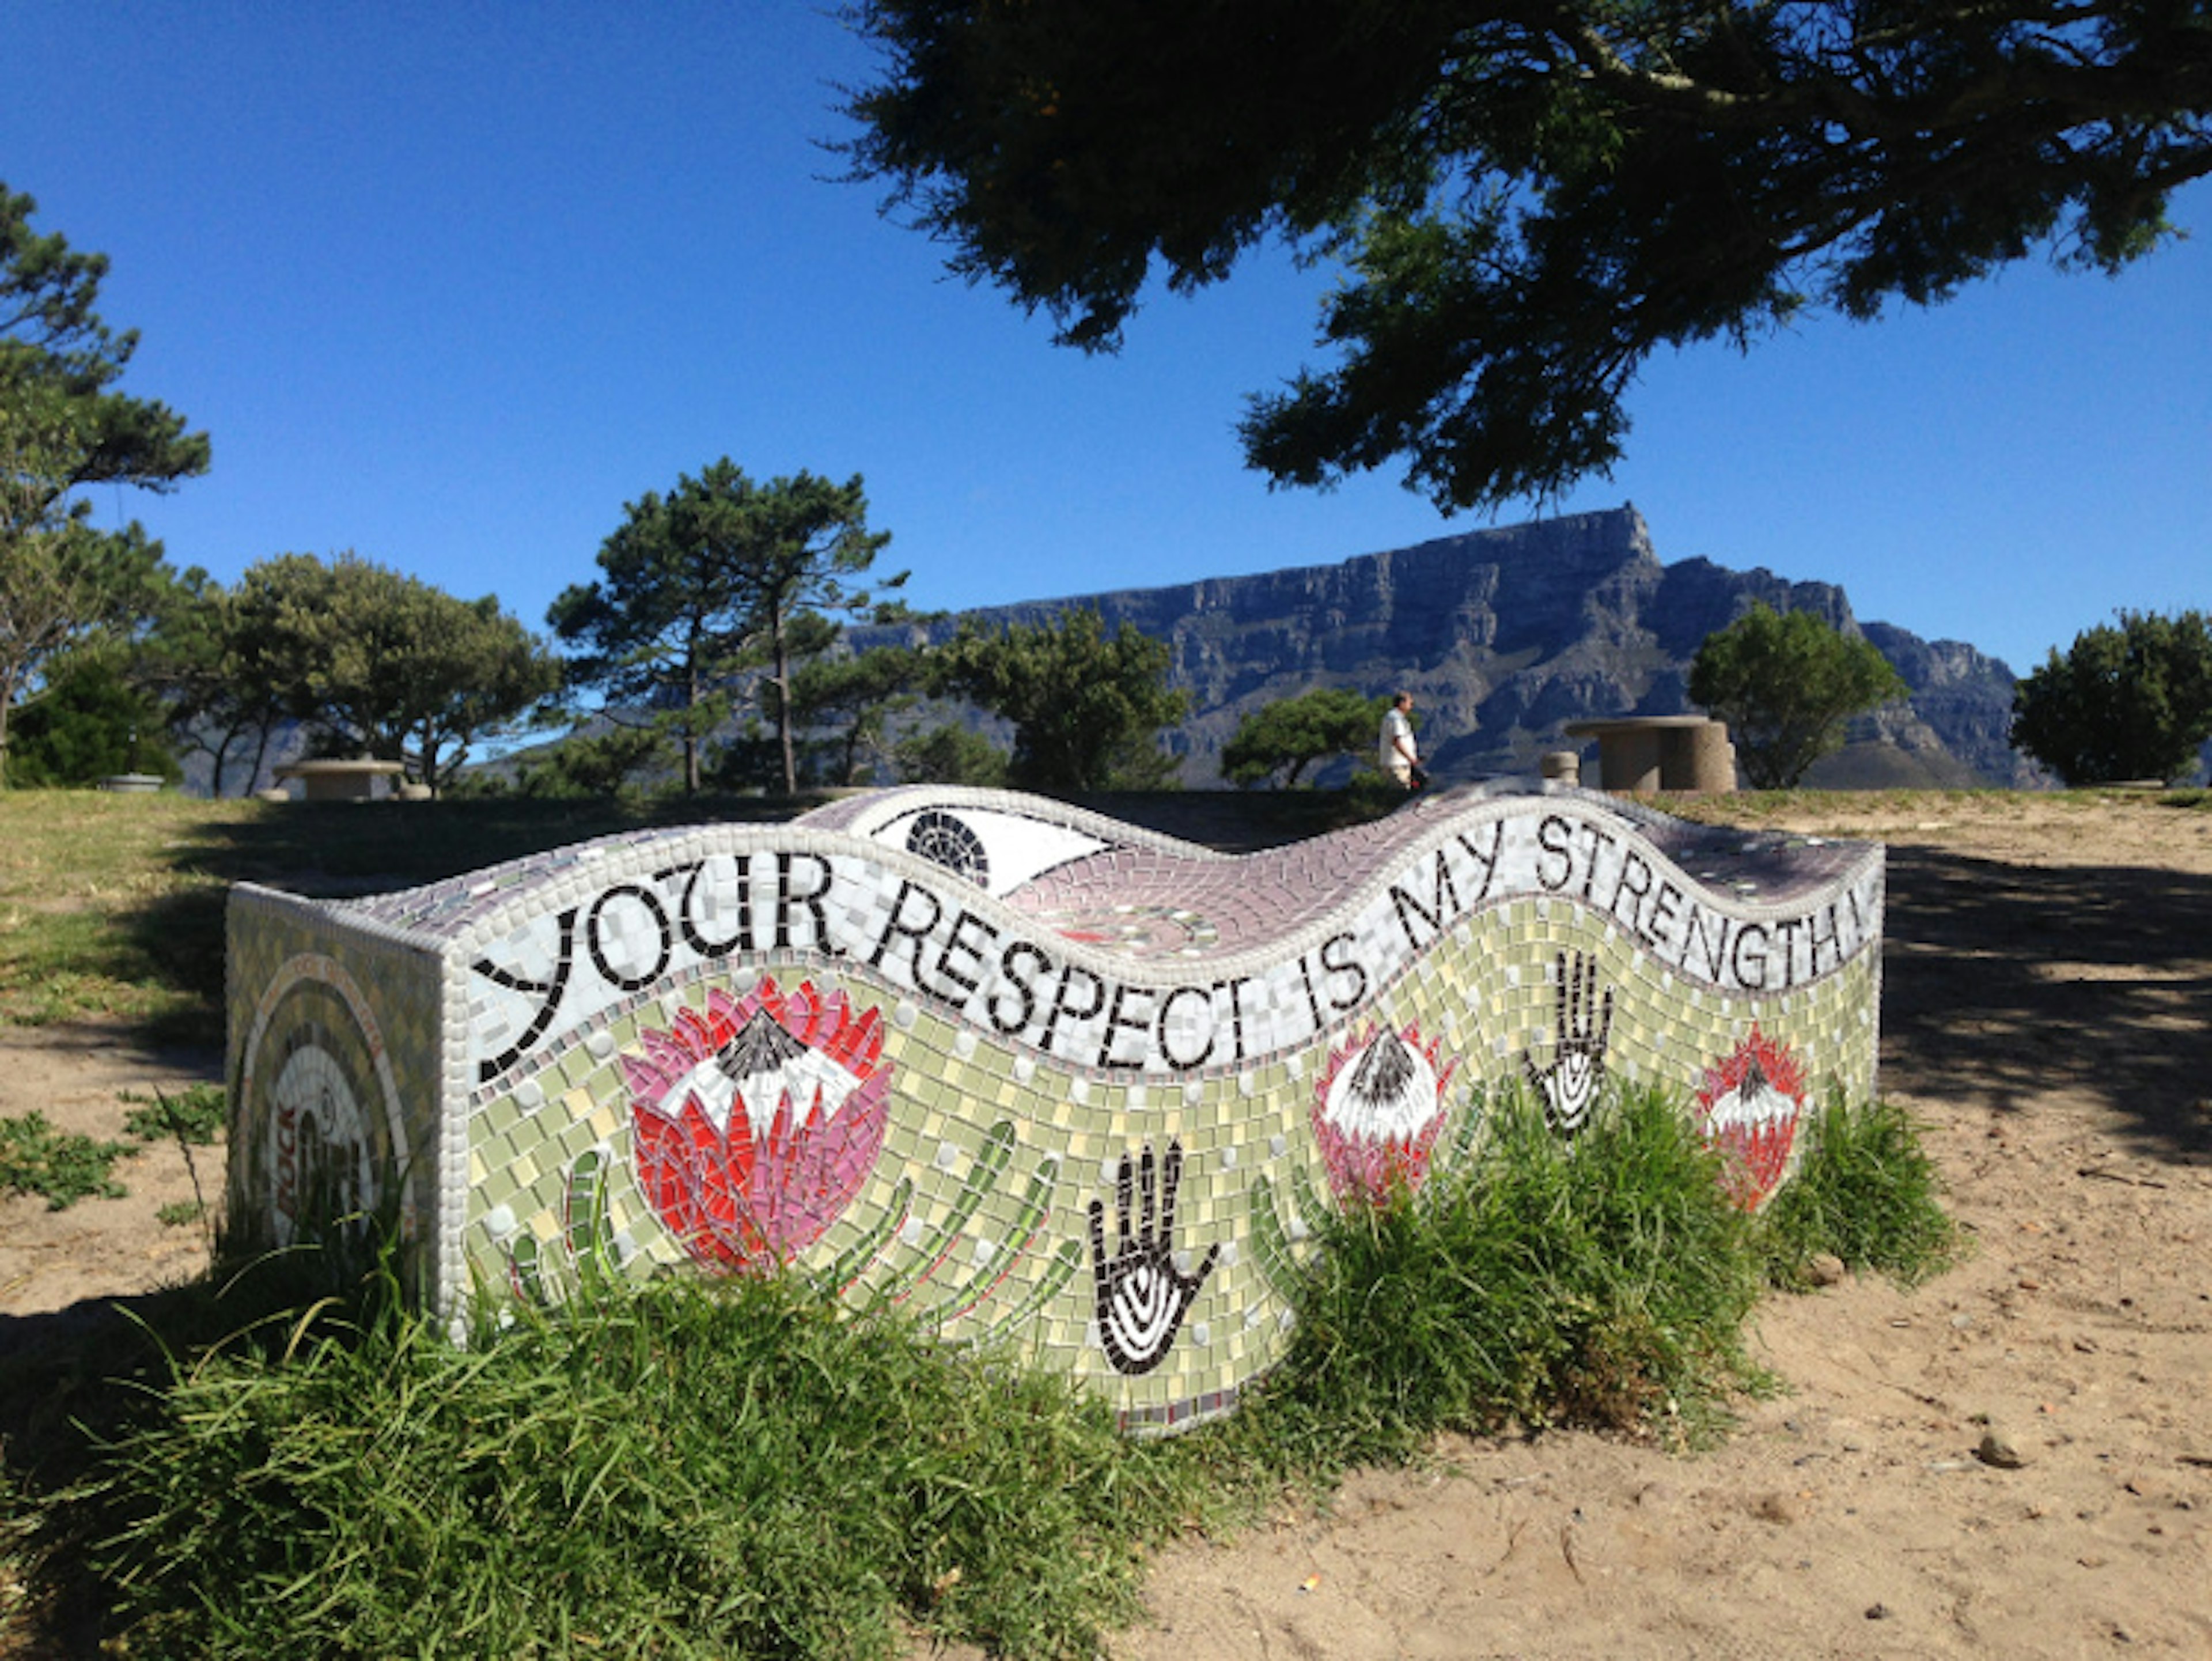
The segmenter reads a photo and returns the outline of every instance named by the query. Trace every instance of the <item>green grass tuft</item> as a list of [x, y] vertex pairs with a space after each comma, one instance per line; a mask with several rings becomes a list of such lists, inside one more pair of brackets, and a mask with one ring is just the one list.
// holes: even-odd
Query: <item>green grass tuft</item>
[[1468, 1164], [1438, 1175], [1421, 1194], [1350, 1212], [1327, 1228], [1309, 1275], [1290, 1355], [1260, 1397], [1251, 1429], [1325, 1466], [1406, 1459], [1442, 1430], [1494, 1431], [1507, 1424], [1584, 1423], [1679, 1441], [1701, 1439], [1722, 1422], [1729, 1393], [1764, 1384], [1741, 1343], [1741, 1329], [1762, 1287], [1749, 1220], [1725, 1198], [1716, 1162], [1675, 1104], [1657, 1092], [1626, 1092], [1574, 1141], [1556, 1137], [1523, 1092], [1504, 1090], [1492, 1104], [1492, 1132]]
[[1777, 1194], [1760, 1217], [1768, 1276], [1776, 1284], [1801, 1289], [1811, 1284], [1810, 1264], [1816, 1256], [1832, 1255], [1850, 1269], [1875, 1271], [1906, 1287], [1920, 1285], [1955, 1262], [1961, 1244], [1956, 1226], [1942, 1208], [1940, 1176], [1921, 1141], [1920, 1128], [1903, 1108], [1880, 1101], [1856, 1110], [1838, 1097], [1829, 1101], [1800, 1133], [1808, 1141], [1796, 1175]]
[[1121, 1439], [1107, 1411], [1063, 1381], [933, 1349], [897, 1321], [842, 1312], [792, 1282], [677, 1280], [580, 1296], [557, 1312], [524, 1310], [463, 1350], [386, 1295], [373, 1312], [343, 1317], [331, 1307], [178, 1372], [158, 1392], [159, 1414], [115, 1439], [98, 1477], [79, 1493], [104, 1516], [107, 1543], [95, 1555], [135, 1655], [459, 1654], [870, 1656], [897, 1652], [908, 1622], [937, 1636], [1035, 1655], [1091, 1654], [1103, 1630], [1136, 1614], [1139, 1551], [1189, 1511], [1192, 1468]]

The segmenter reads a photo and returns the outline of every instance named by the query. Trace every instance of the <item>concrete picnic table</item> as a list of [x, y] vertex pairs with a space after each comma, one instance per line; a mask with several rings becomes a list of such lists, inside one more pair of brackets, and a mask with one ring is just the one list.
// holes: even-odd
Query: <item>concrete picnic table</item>
[[280, 782], [296, 778], [302, 782], [306, 800], [369, 800], [374, 796], [376, 779], [396, 778], [404, 773], [400, 762], [361, 757], [312, 759], [287, 764], [274, 770], [274, 777]]
[[1600, 788], [1607, 791], [1648, 794], [1658, 791], [1728, 794], [1735, 788], [1735, 753], [1725, 723], [1697, 715], [1639, 716], [1570, 722], [1564, 730], [1570, 738], [1596, 738], [1600, 751]]

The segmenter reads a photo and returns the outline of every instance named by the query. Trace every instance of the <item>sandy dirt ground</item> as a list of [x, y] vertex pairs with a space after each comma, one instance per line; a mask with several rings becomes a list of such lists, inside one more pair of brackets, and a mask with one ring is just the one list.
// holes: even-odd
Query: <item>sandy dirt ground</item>
[[[1151, 1576], [1151, 1620], [1112, 1640], [1116, 1661], [1225, 1658], [2212, 1656], [2212, 816], [2131, 800], [2100, 808], [2030, 797], [1834, 800], [1794, 828], [1882, 840], [1891, 846], [1882, 1090], [1920, 1115], [1972, 1246], [1960, 1266], [1912, 1293], [1858, 1280], [1764, 1306], [1756, 1345], [1785, 1392], [1745, 1406], [1740, 1429], [1718, 1450], [1686, 1456], [1579, 1433], [1447, 1445], [1425, 1469], [1357, 1476], [1325, 1512], [1290, 1514], [1221, 1544], [1195, 1540], [1164, 1553]], [[0, 1201], [0, 1344], [24, 1341], [62, 1310], [193, 1274], [204, 1260], [200, 1232], [157, 1223], [156, 1208], [194, 1192], [179, 1153], [156, 1147], [118, 1167], [131, 1194], [52, 1214], [33, 1200]], [[119, 1137], [125, 1106], [117, 1097], [220, 1076], [218, 1056], [147, 1054], [106, 1031], [0, 1029], [0, 1114], [40, 1110], [65, 1128]], [[219, 1155], [201, 1152], [200, 1180], [216, 1189]]]

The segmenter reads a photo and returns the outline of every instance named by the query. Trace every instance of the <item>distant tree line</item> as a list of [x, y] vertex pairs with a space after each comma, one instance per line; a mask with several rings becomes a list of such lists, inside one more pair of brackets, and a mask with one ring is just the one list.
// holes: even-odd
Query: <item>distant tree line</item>
[[[869, 580], [887, 533], [869, 529], [863, 484], [800, 474], [757, 484], [726, 458], [630, 504], [599, 555], [599, 575], [561, 593], [546, 618], [561, 655], [488, 596], [467, 599], [357, 554], [281, 553], [251, 566], [229, 587], [198, 567], [178, 571], [138, 525], [96, 530], [83, 491], [103, 483], [164, 491], [209, 468], [211, 445], [167, 406], [117, 389], [137, 341], [103, 323], [96, 304], [108, 262], [33, 228], [36, 203], [0, 186], [0, 784], [85, 784], [118, 772], [180, 773], [179, 757], [204, 757], [215, 793], [252, 788], [275, 750], [391, 759], [433, 792], [453, 787], [473, 748], [489, 738], [572, 729], [520, 763], [500, 788], [606, 792], [672, 774], [683, 789], [938, 776], [1062, 791], [1163, 782], [1174, 770], [1157, 735], [1186, 712], [1184, 695], [1166, 689], [1167, 648], [1078, 611], [1046, 625], [986, 633], [968, 626], [935, 648], [837, 649], [844, 621], [902, 619], [903, 574]], [[931, 699], [977, 706], [1012, 723], [1009, 755], [940, 709], [933, 721], [918, 714]]]

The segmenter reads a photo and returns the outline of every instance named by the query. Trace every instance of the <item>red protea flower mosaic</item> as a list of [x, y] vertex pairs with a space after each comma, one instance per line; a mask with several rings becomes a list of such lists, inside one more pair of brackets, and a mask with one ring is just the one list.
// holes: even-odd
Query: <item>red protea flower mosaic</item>
[[1728, 1163], [1724, 1181], [1731, 1198], [1746, 1211], [1755, 1211], [1768, 1200], [1787, 1174], [1805, 1104], [1806, 1089], [1802, 1066], [1791, 1048], [1763, 1037], [1755, 1024], [1749, 1036], [1719, 1066], [1708, 1069], [1698, 1093], [1698, 1115], [1705, 1141], [1723, 1152]]
[[1441, 1038], [1423, 1046], [1417, 1025], [1398, 1032], [1367, 1028], [1332, 1053], [1313, 1106], [1312, 1119], [1334, 1193], [1340, 1205], [1354, 1200], [1381, 1201], [1396, 1189], [1417, 1189], [1426, 1176], [1433, 1146], [1445, 1118], [1445, 1093], [1458, 1062], [1440, 1059]]
[[678, 1008], [671, 1030], [641, 1029], [644, 1051], [619, 1058], [632, 1097], [635, 1162], [640, 1186], [665, 1226], [699, 1262], [720, 1272], [763, 1271], [785, 1265], [823, 1234], [857, 1196], [881, 1152], [888, 1118], [890, 1073], [883, 1064], [884, 1026], [878, 1011], [854, 1012], [842, 989], [824, 993], [804, 981], [787, 995], [771, 977], [739, 1000], [710, 989], [704, 1011]]

